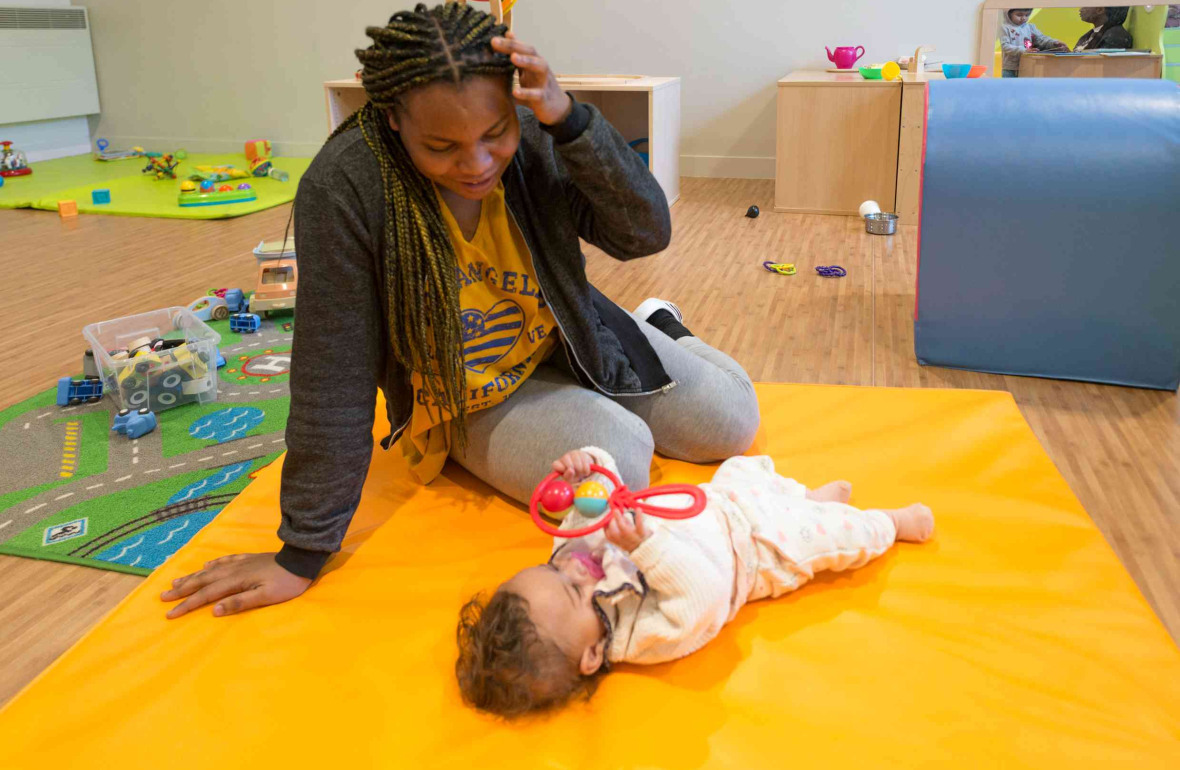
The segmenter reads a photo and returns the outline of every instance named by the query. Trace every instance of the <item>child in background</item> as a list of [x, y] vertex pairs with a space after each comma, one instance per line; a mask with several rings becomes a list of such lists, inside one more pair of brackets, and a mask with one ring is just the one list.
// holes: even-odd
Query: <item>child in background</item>
[[[707, 505], [697, 517], [681, 520], [645, 518], [641, 514], [616, 516], [606, 528], [577, 539], [556, 538], [549, 562], [522, 570], [499, 587], [486, 603], [477, 595], [462, 608], [457, 636], [460, 650], [456, 671], [465, 703], [505, 718], [562, 705], [576, 695], [590, 696], [612, 662], [653, 664], [685, 657], [713, 639], [745, 603], [794, 591], [822, 570], [841, 571], [860, 567], [886, 552], [896, 540], [923, 542], [933, 535], [934, 520], [929, 508], [919, 504], [896, 510], [859, 510], [847, 504], [852, 486], [839, 480], [814, 490], [776, 474], [772, 458], [740, 456], [725, 461], [704, 489]], [[572, 483], [590, 476], [610, 489], [611, 483], [600, 474], [591, 474], [591, 462], [615, 472], [614, 458], [599, 448], [590, 447], [565, 454], [552, 468]], [[583, 528], [593, 521], [572, 509], [560, 527], [564, 530]], [[682, 504], [665, 498], [649, 498], [649, 503], [677, 508]]]
[[1070, 51], [1065, 43], [1046, 36], [1034, 25], [1030, 23], [1029, 19], [1033, 9], [1021, 8], [1008, 10], [1000, 31], [1003, 60], [1002, 67], [1002, 77], [1019, 77], [1020, 60], [1024, 53], [1042, 51]]

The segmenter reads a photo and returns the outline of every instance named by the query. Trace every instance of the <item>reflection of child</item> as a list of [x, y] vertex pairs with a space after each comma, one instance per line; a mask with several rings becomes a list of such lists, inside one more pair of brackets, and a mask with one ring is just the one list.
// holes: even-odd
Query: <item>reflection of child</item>
[[[722, 464], [704, 490], [708, 504], [700, 515], [684, 520], [618, 516], [604, 529], [579, 539], [557, 539], [547, 564], [524, 569], [500, 586], [487, 602], [476, 596], [462, 610], [458, 631], [460, 654], [455, 668], [464, 700], [479, 709], [507, 717], [560, 705], [577, 695], [589, 697], [611, 662], [652, 664], [684, 657], [710, 642], [746, 602], [794, 591], [822, 570], [841, 571], [859, 567], [886, 552], [898, 540], [922, 542], [933, 536], [934, 520], [929, 508], [917, 504], [897, 510], [859, 510], [847, 504], [852, 488], [847, 482], [833, 482], [813, 491], [776, 473], [770, 457], [733, 457]], [[552, 466], [570, 482], [587, 477], [592, 462], [614, 472], [614, 460], [602, 450], [591, 447], [564, 455]], [[592, 522], [574, 510], [566, 516], [561, 529], [581, 528]], [[650, 503], [680, 508], [681, 502], [651, 497]]]
[[1019, 77], [1020, 61], [1023, 53], [1041, 51], [1068, 51], [1069, 47], [1064, 43], [1044, 35], [1037, 27], [1029, 22], [1032, 9], [1009, 9], [1000, 31], [1002, 52], [1003, 56], [1002, 73], [1003, 77]]

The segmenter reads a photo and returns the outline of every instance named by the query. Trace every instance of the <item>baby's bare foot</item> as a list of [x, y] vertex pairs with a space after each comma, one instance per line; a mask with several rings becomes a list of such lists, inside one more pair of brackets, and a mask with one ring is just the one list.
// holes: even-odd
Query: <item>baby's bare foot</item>
[[918, 543], [927, 541], [934, 534], [934, 519], [931, 509], [921, 504], [913, 504], [904, 508], [884, 511], [894, 521], [897, 532], [897, 540]]
[[848, 503], [851, 497], [852, 486], [850, 482], [841, 480], [831, 482], [813, 490], [809, 490], [806, 494], [807, 499], [822, 502], [827, 502]]

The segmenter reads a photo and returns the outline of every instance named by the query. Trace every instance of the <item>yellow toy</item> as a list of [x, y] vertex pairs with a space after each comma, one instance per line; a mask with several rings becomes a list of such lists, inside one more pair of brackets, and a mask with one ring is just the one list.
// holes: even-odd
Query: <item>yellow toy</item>
[[270, 142], [264, 139], [245, 142], [245, 153], [251, 175], [259, 177], [267, 176], [271, 168], [271, 158], [272, 150]]
[[608, 504], [609, 494], [604, 486], [596, 481], [587, 481], [578, 486], [574, 499], [574, 505], [581, 514], [589, 516], [598, 516], [605, 512]]

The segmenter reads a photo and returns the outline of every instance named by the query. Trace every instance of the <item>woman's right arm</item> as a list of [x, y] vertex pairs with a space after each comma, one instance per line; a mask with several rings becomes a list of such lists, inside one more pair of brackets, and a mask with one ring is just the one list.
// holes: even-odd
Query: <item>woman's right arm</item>
[[291, 397], [280, 498], [282, 522], [278, 533], [284, 544], [278, 553], [229, 556], [209, 563], [202, 571], [178, 579], [161, 598], [166, 601], [188, 597], [168, 614], [174, 618], [215, 601], [214, 615], [224, 615], [289, 600], [305, 591], [332, 553], [338, 550], [359, 501], [373, 451], [372, 430], [379, 377], [384, 368], [382, 314], [373, 257], [376, 247], [365, 225], [360, 202], [346, 197], [352, 190], [337, 191], [307, 178], [301, 182], [295, 206], [296, 249], [300, 274], [290, 387]]

